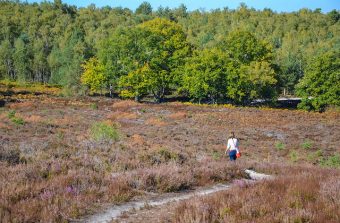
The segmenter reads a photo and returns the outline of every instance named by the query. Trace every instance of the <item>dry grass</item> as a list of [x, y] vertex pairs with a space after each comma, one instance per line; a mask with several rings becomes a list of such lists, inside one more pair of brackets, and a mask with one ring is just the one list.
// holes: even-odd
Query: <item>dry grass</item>
[[172, 120], [181, 120], [187, 118], [187, 113], [182, 111], [183, 112], [178, 112], [168, 115], [168, 118]]
[[29, 115], [29, 116], [24, 118], [25, 122], [30, 122], [37, 123], [42, 121], [44, 119], [40, 116], [38, 115]]
[[114, 110], [125, 111], [132, 107], [136, 107], [136, 106], [140, 105], [140, 104], [134, 101], [130, 100], [123, 100], [125, 101], [121, 101], [115, 102], [112, 106], [112, 107]]
[[134, 113], [125, 112], [121, 112], [117, 111], [119, 112], [113, 112], [112, 114], [108, 114], [107, 117], [107, 118], [115, 121], [118, 120], [116, 121], [127, 120], [125, 119], [129, 120], [136, 119], [138, 118], [138, 115]]
[[268, 222], [339, 222], [340, 218], [340, 206], [339, 193], [340, 189], [339, 172], [332, 170], [321, 170], [317, 168], [303, 168], [297, 172], [289, 170], [285, 171], [286, 175], [278, 177], [274, 180], [262, 182], [250, 185], [244, 182], [237, 182], [237, 187], [229, 191], [220, 193], [206, 198], [202, 198], [184, 202], [176, 207], [174, 222]]
[[[44, 95], [24, 98], [20, 97], [20, 101], [6, 104], [0, 114], [0, 218], [4, 222], [66, 222], [92, 212], [105, 203], [117, 203], [124, 202], [138, 196], [144, 196], [149, 191], [160, 193], [204, 186], [220, 182], [230, 182], [244, 177], [242, 169], [254, 166], [259, 170], [278, 175], [283, 174], [282, 168], [293, 177], [277, 179], [279, 185], [288, 184], [280, 191], [273, 191], [288, 199], [283, 205], [294, 204], [293, 196], [285, 194], [294, 194], [294, 189], [308, 183], [319, 190], [315, 199], [326, 208], [323, 214], [331, 213], [337, 206], [332, 206], [332, 198], [339, 195], [329, 188], [337, 189], [337, 183], [328, 176], [339, 174], [336, 170], [327, 174], [319, 170], [317, 177], [308, 179], [309, 166], [316, 165], [339, 150], [339, 127], [340, 117], [338, 113], [332, 112], [322, 114], [283, 110], [262, 110], [245, 108], [196, 106], [174, 103], [161, 105], [141, 104], [131, 101], [119, 101], [102, 98], [56, 98]], [[240, 138], [243, 156], [236, 165], [231, 165], [223, 153], [227, 135], [230, 130], [235, 130]], [[105, 121], [115, 125], [120, 135], [119, 140], [93, 140], [88, 132], [95, 123]], [[247, 188], [265, 196], [273, 185], [268, 182]], [[25, 124], [19, 125], [10, 120], [7, 115], [15, 108], [15, 115], [24, 119]], [[301, 144], [307, 139], [319, 144], [309, 149], [302, 149]], [[196, 212], [188, 203], [188, 208], [183, 208], [183, 213], [192, 219]], [[277, 142], [283, 143], [286, 147], [279, 151], [275, 146]], [[263, 200], [254, 199], [249, 205], [262, 204]], [[293, 184], [293, 178], [301, 177], [301, 184]], [[185, 217], [179, 212], [177, 221], [185, 221]], [[316, 187], [317, 180], [322, 180], [326, 185]], [[315, 214], [315, 208], [307, 209], [309, 214]], [[296, 213], [306, 210], [298, 205]], [[247, 195], [240, 190], [240, 196], [246, 199]], [[237, 200], [232, 200], [230, 204], [240, 205]], [[242, 212], [246, 217], [250, 207]], [[291, 155], [293, 151], [297, 151], [297, 157]], [[313, 200], [305, 204], [316, 205]], [[13, 95], [11, 99], [15, 100], [17, 95]], [[276, 208], [267, 210], [275, 212]], [[299, 176], [298, 171], [304, 172]], [[275, 163], [276, 167], [269, 164]]]
[[146, 120], [145, 124], [150, 125], [161, 127], [167, 126], [167, 123], [159, 118], [157, 118], [151, 117], [153, 118], [148, 118], [150, 119]]
[[10, 103], [9, 108], [14, 109], [18, 109], [28, 107], [26, 108], [33, 107], [34, 105], [34, 103], [29, 101], [26, 101], [26, 102], [11, 104]]

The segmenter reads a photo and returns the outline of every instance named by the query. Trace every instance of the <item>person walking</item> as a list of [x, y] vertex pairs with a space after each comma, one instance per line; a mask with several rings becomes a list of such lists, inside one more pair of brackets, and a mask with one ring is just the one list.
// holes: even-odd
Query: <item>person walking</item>
[[239, 155], [236, 154], [240, 154], [239, 151], [239, 142], [237, 138], [236, 139], [235, 134], [236, 133], [232, 132], [231, 133], [228, 140], [227, 144], [227, 148], [226, 149], [225, 154], [227, 154], [229, 150], [229, 157], [231, 161], [235, 161]]

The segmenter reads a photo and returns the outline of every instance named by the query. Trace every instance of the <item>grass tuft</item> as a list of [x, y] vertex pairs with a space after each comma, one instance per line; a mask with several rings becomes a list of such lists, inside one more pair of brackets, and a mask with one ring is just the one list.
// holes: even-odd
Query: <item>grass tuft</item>
[[276, 149], [280, 151], [284, 149], [285, 149], [285, 144], [282, 142], [276, 142], [275, 147]]
[[326, 160], [325, 158], [320, 161], [320, 165], [326, 167], [336, 168], [340, 168], [340, 154], [338, 153], [333, 154], [335, 155], [328, 157]]
[[119, 139], [119, 135], [118, 131], [117, 126], [111, 123], [105, 122], [95, 122], [91, 127], [90, 132], [91, 138], [95, 140], [96, 141], [109, 141], [111, 140], [116, 141]]
[[308, 150], [312, 148], [313, 142], [311, 140], [307, 139], [301, 144], [301, 147], [306, 150]]

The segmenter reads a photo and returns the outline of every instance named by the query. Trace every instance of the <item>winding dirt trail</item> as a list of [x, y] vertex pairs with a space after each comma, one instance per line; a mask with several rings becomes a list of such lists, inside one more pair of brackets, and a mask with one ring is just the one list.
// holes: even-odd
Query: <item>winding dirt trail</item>
[[[154, 207], [164, 205], [173, 202], [190, 199], [191, 198], [204, 196], [218, 192], [228, 190], [233, 184], [218, 184], [211, 187], [205, 188], [190, 192], [174, 193], [170, 194], [166, 194], [158, 198], [151, 198], [139, 201], [133, 201], [120, 205], [115, 205], [108, 208], [102, 212], [100, 212], [85, 219], [81, 222], [92, 223], [99, 223], [110, 222], [114, 220], [119, 218], [123, 213], [128, 211], [141, 209], [145, 207]], [[255, 172], [251, 170], [245, 170], [251, 180], [258, 180], [271, 179], [272, 176]]]

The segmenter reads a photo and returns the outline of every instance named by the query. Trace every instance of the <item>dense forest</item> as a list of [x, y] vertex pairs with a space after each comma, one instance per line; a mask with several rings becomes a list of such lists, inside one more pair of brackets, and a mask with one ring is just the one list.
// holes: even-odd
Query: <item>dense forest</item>
[[236, 9], [223, 8], [210, 11], [198, 10], [189, 12], [184, 4], [172, 9], [160, 7], [154, 10], [148, 2], [142, 3], [135, 11], [119, 7], [113, 8], [108, 6], [99, 8], [93, 5], [83, 8], [65, 4], [60, 0], [54, 2], [28, 3], [17, 1], [0, 1], [0, 79], [17, 81], [24, 83], [38, 82], [58, 85], [64, 87], [69, 93], [82, 94], [90, 91], [99, 92], [104, 89], [112, 88], [122, 97], [134, 98], [138, 100], [145, 96], [151, 96], [160, 103], [167, 95], [183, 96], [199, 102], [247, 104], [255, 99], [274, 99], [284, 91], [304, 98], [299, 107], [311, 110], [323, 110], [328, 106], [340, 106], [340, 14], [338, 9], [324, 14], [320, 9], [312, 10], [302, 9], [297, 12], [285, 13], [277, 13], [270, 9], [256, 10], [243, 4]]

